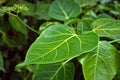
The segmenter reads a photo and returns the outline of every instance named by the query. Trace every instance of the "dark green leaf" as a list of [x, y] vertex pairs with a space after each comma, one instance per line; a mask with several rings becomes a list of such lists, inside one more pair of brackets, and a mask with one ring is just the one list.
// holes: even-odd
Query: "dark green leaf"
[[24, 5], [29, 9], [27, 11], [23, 11], [22, 14], [32, 16], [36, 15], [35, 14], [36, 7], [35, 4], [33, 4], [27, 1], [23, 1], [20, 3], [18, 4]]
[[85, 79], [86, 80], [112, 80], [112, 79], [116, 73], [117, 71], [116, 56], [116, 54], [118, 54], [117, 50], [109, 43], [105, 41], [103, 41], [99, 43], [98, 47], [94, 50], [86, 54], [84, 57], [80, 58], [79, 59], [79, 60], [82, 65], [84, 75]]
[[5, 73], [5, 70], [3, 64], [3, 59], [0, 51], [0, 70], [4, 71]]
[[20, 20], [16, 17], [18, 16], [15, 16], [9, 15], [9, 21], [12, 27], [19, 32], [26, 36], [27, 34], [27, 30], [25, 24], [24, 26], [22, 22], [20, 22]]
[[37, 70], [34, 74], [33, 76], [33, 80], [73, 80], [74, 72], [74, 65], [71, 63], [61, 64], [63, 63], [59, 63], [55, 64], [51, 64], [39, 65], [38, 69]]
[[78, 4], [71, 0], [55, 0], [51, 6], [50, 7], [49, 11], [49, 15], [53, 18], [64, 21], [69, 19], [73, 17], [77, 17], [81, 12], [81, 9]]
[[37, 19], [42, 19], [49, 20], [50, 18], [48, 14], [48, 11], [50, 4], [51, 3], [39, 2], [38, 1], [35, 13]]

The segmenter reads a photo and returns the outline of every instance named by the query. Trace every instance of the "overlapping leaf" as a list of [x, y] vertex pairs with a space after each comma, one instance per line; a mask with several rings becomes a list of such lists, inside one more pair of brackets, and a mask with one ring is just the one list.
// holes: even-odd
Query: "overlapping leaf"
[[67, 26], [61, 25], [54, 25], [48, 28], [44, 31], [43, 32], [31, 46], [28, 51], [26, 57], [25, 61], [21, 64], [19, 66], [30, 64], [43, 64], [54, 63], [59, 62], [64, 60], [73, 58], [80, 55], [85, 52], [89, 51], [96, 47], [98, 43], [98, 37], [95, 33], [91, 32], [85, 34], [78, 36], [80, 35], [75, 34], [74, 29], [71, 28]]
[[50, 7], [49, 11], [49, 15], [53, 18], [64, 21], [70, 19], [68, 18], [76, 17], [80, 14], [81, 10], [80, 6], [72, 0], [55, 0], [51, 6]]
[[23, 26], [23, 22], [22, 24], [19, 19], [18, 20], [17, 16], [15, 16], [9, 15], [9, 21], [12, 27], [19, 32], [26, 36], [27, 34], [27, 30], [24, 24]]
[[58, 63], [54, 64], [49, 64], [39, 65], [38, 69], [37, 70], [34, 74], [33, 76], [33, 80], [73, 80], [74, 72], [74, 65], [71, 63], [61, 64], [63, 63]]
[[3, 59], [1, 53], [0, 54], [0, 70], [5, 71], [3, 64]]
[[77, 4], [78, 3], [80, 6], [93, 5], [100, 0], [75, 0]]
[[120, 21], [119, 20], [115, 20], [108, 18], [102, 18], [100, 19], [99, 19], [93, 22], [91, 27], [92, 27], [94, 32], [95, 32], [101, 37], [112, 37], [110, 38], [120, 36]]
[[83, 58], [79, 59], [80, 63], [81, 61], [82, 66], [85, 79], [86, 80], [112, 80], [112, 79], [116, 73], [117, 68], [116, 59], [115, 57], [118, 52], [117, 51], [111, 44], [105, 41], [103, 41], [99, 43], [98, 47], [94, 50], [86, 54]]

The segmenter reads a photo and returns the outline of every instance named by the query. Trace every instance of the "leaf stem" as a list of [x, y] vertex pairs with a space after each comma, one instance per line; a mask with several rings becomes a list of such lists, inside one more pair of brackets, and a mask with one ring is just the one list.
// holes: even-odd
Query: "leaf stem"
[[71, 58], [67, 60], [62, 63], [64, 65], [72, 59], [74, 58]]
[[115, 39], [117, 40], [110, 41], [110, 43], [114, 43], [115, 42], [120, 41], [120, 39]]
[[7, 12], [8, 14], [15, 17], [24, 25], [29, 29], [34, 32], [38, 34], [39, 34], [39, 32], [29, 26], [22, 21], [18, 16], [13, 14], [9, 12]]

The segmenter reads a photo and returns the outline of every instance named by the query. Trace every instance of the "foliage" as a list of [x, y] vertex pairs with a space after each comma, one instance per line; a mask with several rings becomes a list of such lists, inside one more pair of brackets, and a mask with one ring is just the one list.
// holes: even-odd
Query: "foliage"
[[[120, 15], [119, 17], [120, 12], [119, 7], [120, 9], [120, 2], [116, 0], [115, 1], [109, 0], [89, 0], [91, 1], [85, 0], [43, 0], [29, 1], [23, 0], [17, 1], [11, 0], [5, 1], [7, 0], [0, 0], [1, 7], [0, 10], [0, 38], [0, 67], [1, 73], [0, 79], [5, 80], [63, 80], [102, 80], [119, 80], [120, 64], [119, 58], [120, 56], [120, 50], [119, 46], [120, 40]], [[11, 68], [12, 65], [12, 70]]]

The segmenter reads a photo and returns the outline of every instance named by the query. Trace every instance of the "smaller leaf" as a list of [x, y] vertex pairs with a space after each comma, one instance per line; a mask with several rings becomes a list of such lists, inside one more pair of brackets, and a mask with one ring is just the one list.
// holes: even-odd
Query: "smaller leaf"
[[3, 64], [3, 59], [1, 53], [0, 54], [0, 70], [4, 71], [5, 73], [5, 70]]
[[100, 18], [102, 19], [98, 19], [93, 22], [91, 26], [94, 32], [95, 32], [101, 37], [106, 37], [110, 38], [119, 36], [120, 32], [120, 21], [119, 20], [115, 20], [110, 18]]
[[49, 11], [49, 15], [53, 18], [63, 21], [65, 21], [73, 17], [77, 17], [81, 12], [81, 9], [79, 5], [72, 0], [55, 0], [51, 6], [50, 5]]
[[88, 31], [92, 30], [90, 29], [90, 25], [86, 22], [81, 20], [82, 21], [78, 21], [77, 26], [77, 34], [81, 35], [82, 34], [87, 31]]
[[86, 0], [75, 0], [77, 4], [78, 3], [81, 7], [88, 5], [93, 5], [100, 0], [88, 0], [90, 1]]
[[22, 1], [18, 4], [24, 5], [29, 9], [27, 11], [23, 11], [22, 14], [30, 16], [34, 16], [35, 14], [36, 7], [35, 4], [31, 3], [27, 1]]
[[101, 14], [97, 16], [97, 19], [102, 18], [107, 18], [114, 19], [112, 17], [106, 14]]
[[60, 24], [59, 22], [47, 22], [43, 23], [39, 28], [39, 31], [40, 33], [49, 27], [53, 25]]
[[9, 15], [9, 21], [12, 27], [19, 32], [26, 36], [27, 34], [27, 30], [25, 26], [24, 24], [23, 26], [23, 22], [22, 24], [19, 19], [18, 20], [17, 16]]
[[42, 1], [40, 2], [38, 2], [36, 6], [35, 17], [38, 19], [42, 19], [49, 20], [50, 18], [49, 14], [48, 16], [48, 12], [50, 4], [51, 3], [47, 3]]
[[55, 64], [49, 64], [39, 65], [39, 66], [36, 71], [33, 75], [33, 80], [73, 80], [74, 74], [74, 65], [71, 63], [61, 64], [63, 63], [57, 63]]

